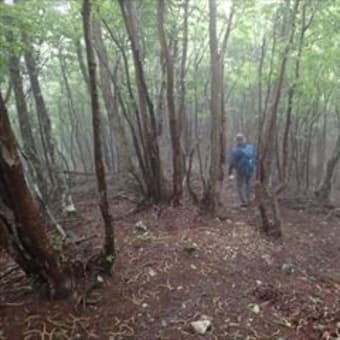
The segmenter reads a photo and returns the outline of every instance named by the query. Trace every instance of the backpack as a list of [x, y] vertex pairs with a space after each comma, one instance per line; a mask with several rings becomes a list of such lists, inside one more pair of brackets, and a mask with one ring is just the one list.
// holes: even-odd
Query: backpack
[[254, 146], [250, 144], [246, 144], [244, 147], [240, 148], [241, 153], [242, 155], [239, 161], [238, 166], [239, 170], [244, 176], [251, 177], [254, 173], [256, 165], [256, 154]]

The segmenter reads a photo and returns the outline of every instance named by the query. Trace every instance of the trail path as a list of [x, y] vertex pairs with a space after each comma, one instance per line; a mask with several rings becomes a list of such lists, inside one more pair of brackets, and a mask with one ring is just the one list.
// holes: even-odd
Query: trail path
[[[198, 209], [187, 202], [178, 208], [166, 207], [154, 207], [122, 219], [116, 222], [117, 243], [119, 251], [112, 278], [105, 278], [101, 287], [93, 290], [84, 298], [84, 292], [91, 277], [84, 277], [76, 294], [70, 300], [54, 303], [38, 301], [31, 293], [26, 281], [19, 272], [15, 272], [0, 281], [0, 339], [134, 339], [138, 340], [169, 339], [309, 339], [335, 339], [340, 336], [340, 238], [339, 217], [327, 216], [311, 209], [282, 208], [284, 238], [281, 242], [270, 242], [258, 232], [256, 208], [239, 209], [233, 188], [229, 183], [225, 191], [223, 220], [202, 215]], [[76, 203], [83, 217], [68, 221], [66, 227], [77, 235], [98, 235], [82, 245], [78, 253], [74, 253], [74, 261], [81, 261], [97, 251], [101, 243], [102, 226], [95, 200], [94, 183], [85, 182], [77, 184], [74, 194]], [[113, 216], [120, 216], [133, 209], [134, 204], [112, 189], [111, 206]], [[203, 318], [211, 321], [212, 328], [204, 335], [194, 334], [189, 323]], [[3, 272], [10, 267], [2, 255]]]

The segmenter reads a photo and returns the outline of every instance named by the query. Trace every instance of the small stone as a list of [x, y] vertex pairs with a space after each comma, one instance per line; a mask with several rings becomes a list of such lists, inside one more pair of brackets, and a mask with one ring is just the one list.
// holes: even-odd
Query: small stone
[[147, 226], [142, 222], [144, 221], [138, 221], [135, 225], [136, 230], [142, 232], [146, 232], [148, 230]]
[[104, 281], [103, 277], [99, 275], [97, 275], [97, 280], [99, 283], [103, 283]]
[[69, 214], [75, 213], [76, 211], [76, 209], [73, 203], [68, 204], [65, 208], [65, 212]]
[[260, 313], [260, 309], [259, 305], [255, 304], [250, 304], [249, 307], [252, 312], [256, 314], [259, 314]]
[[192, 243], [190, 243], [184, 246], [184, 250], [190, 254], [191, 254], [195, 251], [198, 250], [198, 245], [194, 242]]
[[265, 254], [261, 256], [263, 260], [268, 264], [266, 265], [272, 265], [273, 263], [273, 259], [270, 255], [266, 254]]
[[282, 265], [281, 270], [284, 272], [289, 274], [295, 272], [296, 269], [294, 265], [292, 264], [286, 264], [286, 263]]
[[258, 285], [262, 285], [262, 281], [258, 280], [256, 280], [256, 284]]
[[196, 270], [197, 270], [197, 267], [193, 264], [191, 264], [190, 267], [191, 269]]
[[157, 273], [151, 268], [150, 267], [148, 272], [151, 277], [153, 277], [157, 275]]
[[194, 321], [190, 323], [190, 324], [192, 328], [196, 334], [204, 335], [205, 333], [211, 329], [211, 321], [209, 320], [197, 320], [199, 321]]
[[138, 235], [137, 234], [137, 238], [143, 241], [148, 241], [152, 239], [153, 238], [151, 234], [147, 231], [142, 234]]
[[142, 306], [142, 308], [147, 308], [148, 306], [148, 304], [147, 303], [143, 303]]
[[167, 322], [164, 320], [162, 320], [161, 323], [162, 327], [165, 327], [163, 328], [167, 327]]

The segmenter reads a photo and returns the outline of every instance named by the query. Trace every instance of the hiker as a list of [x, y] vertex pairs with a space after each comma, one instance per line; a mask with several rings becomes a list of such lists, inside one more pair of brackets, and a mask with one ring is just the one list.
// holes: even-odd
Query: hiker
[[256, 161], [256, 152], [254, 146], [251, 144], [246, 142], [246, 138], [242, 133], [238, 133], [235, 138], [236, 146], [232, 150], [229, 162], [229, 168], [228, 173], [230, 181], [234, 178], [233, 173], [234, 168], [236, 172], [236, 181], [239, 198], [241, 203], [241, 207], [247, 207], [250, 202], [250, 180], [255, 171]]

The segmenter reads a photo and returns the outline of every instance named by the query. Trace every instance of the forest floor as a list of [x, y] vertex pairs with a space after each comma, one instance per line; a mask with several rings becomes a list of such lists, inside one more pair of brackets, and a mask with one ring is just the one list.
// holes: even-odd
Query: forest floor
[[[340, 339], [340, 218], [299, 202], [284, 202], [281, 211], [284, 223], [282, 241], [272, 242], [259, 233], [257, 211], [253, 206], [247, 209], [238, 207], [233, 186], [228, 182], [225, 191], [225, 205], [222, 218], [213, 218], [201, 213], [199, 209], [188, 202], [177, 208], [163, 206], [132, 213], [135, 203], [129, 199], [128, 194], [113, 189], [111, 183], [110, 198], [111, 210], [114, 217], [126, 216], [115, 221], [116, 243], [118, 252], [112, 277], [108, 278], [89, 274], [78, 282], [76, 292], [66, 301], [42, 301], [32, 294], [29, 284], [21, 272], [14, 267], [2, 253], [0, 260], [0, 339], [134, 339], [138, 340], [169, 339], [275, 339], [279, 340], [304, 339]], [[80, 237], [90, 237], [76, 246], [67, 247], [75, 263], [84, 264], [87, 258], [99, 251], [102, 240], [103, 228], [96, 202], [94, 179], [79, 181], [74, 190], [74, 199], [81, 216], [64, 221], [65, 229]], [[212, 325], [204, 336], [195, 334], [190, 323], [201, 319], [208, 320]]]

